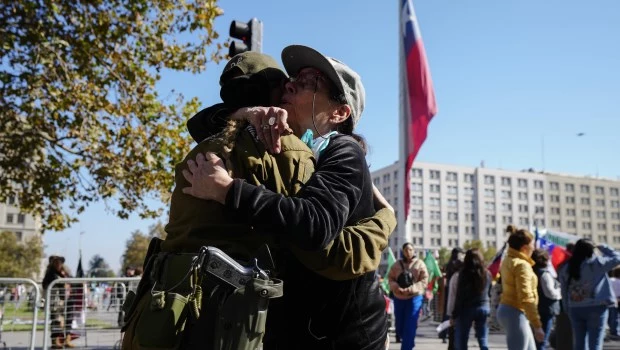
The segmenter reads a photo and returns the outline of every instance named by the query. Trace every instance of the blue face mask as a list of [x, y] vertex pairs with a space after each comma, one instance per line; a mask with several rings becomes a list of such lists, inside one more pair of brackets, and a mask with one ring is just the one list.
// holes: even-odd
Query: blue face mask
[[325, 135], [315, 138], [314, 139], [312, 130], [307, 129], [303, 136], [301, 137], [301, 141], [305, 143], [310, 148], [311, 148], [314, 154], [317, 159], [322, 151], [328, 146], [330, 137], [339, 133], [336, 131], [332, 131]]

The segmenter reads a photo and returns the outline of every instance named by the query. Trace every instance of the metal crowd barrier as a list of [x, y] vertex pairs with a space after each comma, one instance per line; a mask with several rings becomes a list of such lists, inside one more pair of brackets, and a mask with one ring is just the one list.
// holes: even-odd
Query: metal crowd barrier
[[[35, 349], [35, 343], [39, 302], [41, 297], [39, 288], [36, 282], [31, 279], [23, 278], [0, 278], [0, 346], [6, 349], [8, 340], [8, 348], [27, 343], [29, 349]], [[30, 331], [28, 335], [28, 328]]]
[[45, 350], [55, 345], [60, 346], [70, 344], [78, 348], [99, 347], [121, 349], [121, 329], [124, 316], [121, 307], [128, 291], [136, 288], [140, 277], [120, 277], [118, 278], [63, 278], [55, 280], [48, 286], [45, 295], [45, 315], [43, 339], [43, 349]]

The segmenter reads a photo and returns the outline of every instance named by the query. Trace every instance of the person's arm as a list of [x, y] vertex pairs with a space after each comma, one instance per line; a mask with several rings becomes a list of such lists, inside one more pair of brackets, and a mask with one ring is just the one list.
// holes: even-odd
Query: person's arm
[[561, 293], [561, 289], [558, 287], [556, 287], [555, 279], [551, 275], [549, 272], [543, 272], [540, 279], [539, 283], [541, 283], [541, 287], [545, 296], [550, 299], [555, 300], [559, 300], [562, 298]]
[[400, 264], [400, 260], [397, 260], [392, 266], [388, 274], [388, 282], [390, 290], [391, 291], [396, 295], [399, 295], [400, 288], [397, 282], [398, 275], [402, 272], [402, 270]]
[[382, 251], [387, 247], [389, 235], [393, 232], [396, 225], [396, 219], [393, 211], [385, 208], [376, 212], [374, 216], [360, 220], [356, 225], [345, 227], [338, 237], [320, 252], [307, 252], [294, 249], [293, 251], [299, 260], [312, 270], [325, 277], [332, 280], [346, 280], [355, 278], [377, 269], [380, 263]]
[[452, 275], [449, 281], [449, 289], [447, 305], [447, 316], [450, 316], [450, 318], [457, 318], [452, 316], [453, 314], [454, 308], [455, 306], [456, 296], [458, 289], [458, 277], [459, 273], [457, 272]]
[[602, 244], [596, 247], [600, 250], [599, 251], [604, 255], [598, 259], [602, 266], [605, 273], [611, 270], [620, 264], [620, 253], [611, 248], [605, 244]]
[[541, 328], [542, 324], [540, 318], [537, 307], [536, 298], [536, 291], [533, 287], [532, 282], [532, 275], [533, 273], [530, 266], [524, 263], [515, 265], [515, 279], [517, 296], [517, 300], [520, 300], [523, 306], [526, 317], [534, 328]]
[[414, 282], [412, 286], [408, 287], [409, 292], [414, 295], [423, 295], [427, 288], [429, 275], [425, 264], [421, 259], [417, 259], [417, 262], [413, 265], [414, 269], [418, 269], [418, 281]]
[[268, 190], [261, 186], [254, 186], [235, 178], [225, 195], [225, 206], [241, 215], [246, 215], [249, 223], [265, 232], [289, 236], [301, 248], [309, 251], [324, 249], [342, 231], [349, 216], [349, 212], [359, 204], [363, 189], [367, 184], [363, 183], [365, 177], [360, 175], [360, 171], [368, 171], [364, 153], [360, 146], [350, 137], [335, 137], [330, 140], [330, 144], [323, 153], [315, 172], [306, 184], [295, 197], [286, 197]]

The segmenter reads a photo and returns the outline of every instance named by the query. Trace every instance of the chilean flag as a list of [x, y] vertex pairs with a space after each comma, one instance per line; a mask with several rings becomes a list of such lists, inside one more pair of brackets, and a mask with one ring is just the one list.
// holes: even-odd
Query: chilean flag
[[411, 0], [400, 0], [400, 30], [402, 38], [401, 59], [401, 102], [403, 106], [401, 114], [404, 118], [404, 125], [406, 129], [404, 133], [405, 170], [405, 216], [409, 211], [409, 196], [410, 170], [415, 158], [427, 136], [427, 127], [433, 116], [437, 113], [437, 109], [431, 76], [417, 20]]
[[550, 242], [543, 238], [538, 238], [537, 243], [540, 249], [544, 249], [548, 251], [550, 257], [550, 261], [556, 271], [557, 267], [564, 262], [570, 257], [570, 253], [560, 246], [554, 244]]

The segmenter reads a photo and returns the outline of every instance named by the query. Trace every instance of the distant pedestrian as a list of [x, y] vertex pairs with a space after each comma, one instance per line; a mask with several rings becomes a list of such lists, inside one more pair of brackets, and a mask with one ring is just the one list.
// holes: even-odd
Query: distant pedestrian
[[448, 306], [448, 312], [451, 318], [451, 322], [455, 328], [454, 332], [455, 350], [466, 350], [472, 323], [475, 325], [475, 333], [479, 346], [481, 350], [488, 350], [488, 328], [487, 321], [490, 311], [490, 294], [492, 277], [489, 271], [485, 268], [484, 259], [478, 249], [469, 249], [466, 253], [463, 266], [461, 270], [453, 275], [450, 281], [450, 292]]
[[[450, 290], [450, 285], [449, 287], [450, 280], [454, 273], [460, 271], [463, 261], [465, 255], [465, 251], [460, 247], [452, 248], [451, 256], [449, 261], [444, 268], [445, 272], [445, 281], [444, 306], [443, 321], [449, 320], [450, 317], [447, 311], [448, 305], [448, 301]], [[441, 333], [439, 338], [442, 338], [444, 342], [448, 341], [448, 350], [454, 350], [454, 328], [455, 327], [451, 326]]]
[[568, 308], [568, 314], [570, 318], [573, 331], [574, 349], [579, 350], [601, 350], [603, 343], [609, 308], [616, 307], [616, 300], [607, 273], [620, 263], [620, 254], [603, 243], [597, 247], [602, 256], [598, 256], [594, 254], [595, 245], [590, 239], [581, 239], [576, 242], [572, 255], [567, 262], [561, 269], [560, 277], [562, 292], [562, 298]]
[[537, 278], [532, 269], [534, 262], [530, 257], [534, 249], [534, 236], [528, 230], [519, 229], [511, 225], [506, 229], [510, 235], [508, 239], [508, 252], [501, 264], [500, 272], [502, 280], [502, 293], [497, 313], [497, 320], [505, 331], [507, 343], [509, 350], [536, 350], [535, 339], [541, 341], [545, 338], [538, 310]]
[[538, 278], [538, 285], [537, 290], [539, 299], [538, 310], [541, 320], [545, 336], [543, 341], [536, 344], [538, 350], [544, 350], [548, 348], [549, 338], [555, 317], [560, 313], [560, 309], [561, 291], [559, 281], [553, 277], [549, 267], [549, 255], [547, 251], [543, 249], [536, 249], [531, 256], [535, 263], [534, 270]]
[[[620, 340], [620, 326], [619, 317], [620, 317], [619, 306], [618, 305], [615, 307], [610, 307], [609, 311], [608, 324], [610, 335], [610, 340]], [[610, 273], [610, 281], [614, 295], [617, 301], [620, 300], [620, 267], [615, 267]]]
[[396, 335], [397, 341], [402, 341], [401, 350], [410, 350], [414, 348], [415, 344], [415, 339], [422, 302], [423, 296], [426, 290], [428, 282], [428, 273], [425, 265], [423, 261], [415, 256], [413, 244], [409, 243], [405, 243], [402, 247], [403, 258], [393, 264], [388, 275], [390, 289], [394, 295], [394, 307]]

